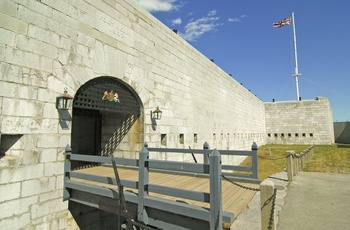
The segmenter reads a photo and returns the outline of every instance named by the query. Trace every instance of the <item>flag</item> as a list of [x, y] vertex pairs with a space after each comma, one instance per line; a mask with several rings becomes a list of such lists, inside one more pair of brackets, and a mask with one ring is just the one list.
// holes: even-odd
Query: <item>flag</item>
[[291, 21], [291, 18], [289, 17], [287, 18], [275, 23], [273, 23], [273, 27], [278, 28], [283, 27], [281, 26], [289, 25]]

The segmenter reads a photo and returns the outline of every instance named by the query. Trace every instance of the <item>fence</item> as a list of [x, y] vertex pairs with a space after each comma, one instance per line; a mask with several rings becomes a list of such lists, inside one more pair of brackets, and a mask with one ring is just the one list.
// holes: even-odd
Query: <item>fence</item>
[[310, 158], [314, 151], [314, 145], [312, 145], [305, 150], [300, 153], [301, 154], [296, 153], [293, 151], [287, 151], [286, 154], [286, 160], [287, 170], [288, 180], [289, 182], [293, 182], [294, 181], [294, 177], [302, 170], [306, 161]]
[[[260, 190], [261, 215], [261, 229], [264, 230], [268, 229], [275, 230], [276, 228], [276, 214], [274, 210], [275, 208], [276, 193], [277, 189], [273, 182], [269, 180], [266, 180], [260, 184]], [[292, 151], [286, 151], [286, 162], [287, 168], [288, 182], [293, 182], [294, 178], [303, 168], [306, 161], [310, 158], [314, 151], [314, 145], [309, 147], [303, 151], [299, 154]], [[270, 160], [275, 160], [274, 158]]]
[[[222, 176], [231, 180], [238, 180], [258, 183], [258, 158], [257, 145], [253, 143], [251, 151], [239, 150], [209, 150], [209, 146], [206, 142], [201, 149], [181, 149], [159, 148], [149, 148], [146, 144], [139, 153], [139, 159], [135, 159], [113, 158], [119, 167], [133, 167], [138, 170], [138, 181], [121, 180], [122, 186], [137, 190], [137, 194], [125, 191], [125, 201], [131, 206], [136, 208], [127, 211], [137, 222], [155, 227], [168, 229], [181, 226], [182, 229], [222, 229], [223, 222], [232, 224], [234, 217], [232, 213], [223, 212], [222, 207], [222, 193], [221, 188]], [[74, 179], [79, 179], [113, 185], [117, 185], [117, 179], [71, 171], [71, 161], [77, 161], [92, 162], [102, 164], [111, 164], [113, 160], [109, 157], [75, 154], [71, 154], [71, 149], [67, 146], [66, 151], [64, 200], [70, 200], [94, 207], [103, 207], [97, 203], [103, 198], [118, 199], [118, 191], [110, 188], [88, 184]], [[155, 170], [174, 173], [185, 174], [194, 174], [208, 177], [210, 182], [210, 193], [187, 190], [152, 184], [149, 181], [149, 175], [151, 170]], [[177, 153], [192, 154], [193, 158], [199, 154], [203, 156], [203, 162], [199, 163], [195, 159], [195, 163], [159, 160], [152, 157], [153, 152]], [[251, 156], [252, 160], [252, 166], [221, 165], [221, 155]], [[158, 194], [177, 197], [211, 204], [209, 210], [201, 207], [159, 198], [152, 195]], [[246, 174], [239, 174], [238, 171], [244, 172]], [[89, 198], [82, 199], [85, 195]], [[89, 195], [81, 194], [83, 193], [89, 193]], [[191, 217], [191, 221], [187, 220]]]

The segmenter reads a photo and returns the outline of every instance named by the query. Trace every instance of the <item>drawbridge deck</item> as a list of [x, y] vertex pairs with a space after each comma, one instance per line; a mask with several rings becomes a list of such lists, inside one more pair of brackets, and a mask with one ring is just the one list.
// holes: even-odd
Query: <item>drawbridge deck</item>
[[[237, 182], [245, 187], [258, 188], [259, 181], [257, 171], [257, 147], [254, 142], [251, 151], [235, 150], [237, 151], [219, 150], [170, 149], [148, 148], [144, 147], [139, 154], [139, 159], [114, 158], [76, 154], [72, 154], [66, 148], [64, 199], [115, 214], [121, 218], [119, 224], [132, 221], [136, 224], [142, 224], [159, 229], [214, 229], [229, 228], [234, 220], [247, 206], [256, 192], [237, 186]], [[194, 163], [151, 159], [150, 152], [187, 153], [203, 155], [203, 163]], [[222, 165], [221, 155], [237, 155], [250, 156], [252, 160], [252, 166]], [[71, 161], [90, 162], [96, 166], [72, 171], [71, 166]], [[117, 175], [110, 163], [116, 165]], [[118, 187], [118, 180], [121, 187]]]
[[[209, 178], [204, 178], [187, 175], [178, 175], [169, 173], [151, 172], [150, 175], [150, 183], [177, 188], [201, 192], [209, 192]], [[256, 192], [251, 190], [244, 189], [235, 185], [228, 181], [224, 180], [222, 182], [222, 205], [223, 211], [233, 213], [236, 218], [249, 204]], [[112, 166], [98, 166], [89, 168], [77, 170], [77, 172], [114, 178], [114, 174]], [[155, 194], [149, 194], [155, 197], [186, 203], [207, 208], [210, 206], [208, 203], [200, 202], [182, 198]], [[122, 180], [138, 180], [138, 169], [119, 168], [119, 175]], [[238, 183], [249, 187], [258, 188], [260, 185], [247, 183]], [[88, 183], [100, 186], [105, 186], [107, 185], [96, 182], [93, 183], [89, 181]], [[127, 187], [125, 191], [131, 191], [137, 193], [137, 190], [129, 189]], [[117, 189], [115, 185], [109, 185], [109, 187]]]

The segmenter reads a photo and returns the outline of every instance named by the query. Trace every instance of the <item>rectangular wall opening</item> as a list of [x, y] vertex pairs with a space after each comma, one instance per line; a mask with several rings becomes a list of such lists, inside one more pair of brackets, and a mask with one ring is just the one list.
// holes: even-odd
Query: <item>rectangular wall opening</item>
[[184, 144], [184, 134], [180, 134], [179, 136], [179, 140], [180, 144]]
[[161, 145], [166, 146], [167, 144], [167, 134], [161, 134]]

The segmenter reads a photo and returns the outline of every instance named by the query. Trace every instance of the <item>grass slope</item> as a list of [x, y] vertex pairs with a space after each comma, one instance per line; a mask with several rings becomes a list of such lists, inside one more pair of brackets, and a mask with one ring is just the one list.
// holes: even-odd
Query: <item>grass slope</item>
[[[318, 172], [339, 173], [350, 174], [350, 144], [336, 144], [332, 145], [319, 145], [315, 146], [314, 153], [310, 159], [306, 162], [302, 171], [309, 172]], [[286, 168], [286, 161], [285, 156], [287, 151], [291, 150], [297, 153], [299, 153], [308, 148], [310, 146], [304, 145], [265, 145], [259, 147], [258, 151], [259, 179], [264, 180], [269, 176], [276, 173], [280, 172]], [[240, 165], [251, 165], [251, 158], [249, 157]]]

